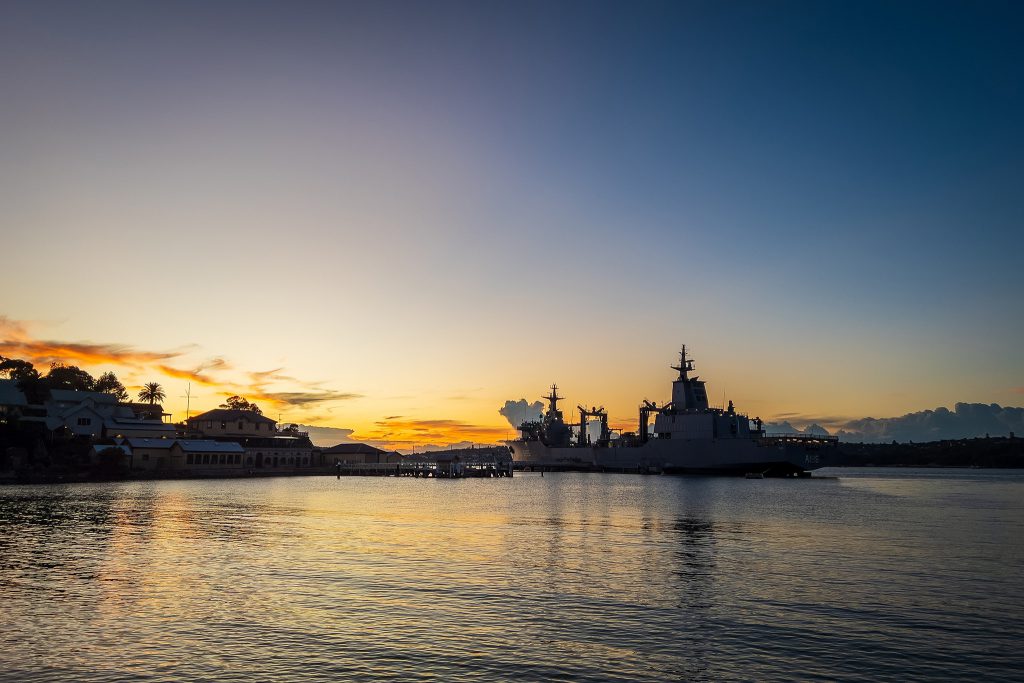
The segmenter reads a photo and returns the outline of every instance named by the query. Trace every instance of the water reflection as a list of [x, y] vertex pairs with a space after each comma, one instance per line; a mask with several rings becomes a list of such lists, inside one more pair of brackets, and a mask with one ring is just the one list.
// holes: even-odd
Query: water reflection
[[675, 572], [678, 582], [678, 608], [685, 613], [686, 627], [681, 634], [684, 640], [687, 654], [684, 667], [680, 673], [688, 680], [704, 679], [710, 672], [709, 653], [718, 626], [712, 611], [715, 601], [715, 528], [709, 520], [690, 517], [677, 519], [672, 526], [677, 538]]
[[680, 579], [680, 589], [685, 595], [680, 606], [693, 611], [707, 610], [710, 606], [713, 595], [713, 588], [715, 561], [715, 547], [714, 528], [710, 521], [699, 519], [686, 518], [676, 520], [672, 527], [678, 535], [676, 574]]
[[1019, 583], [1024, 482], [1003, 486], [917, 479], [911, 484], [763, 481], [551, 474], [494, 481], [445, 482], [322, 478], [220, 482], [165, 482], [0, 489], [0, 680], [19, 680], [44, 669], [65, 680], [257, 679], [262, 680], [472, 679], [673, 680], [848, 678], [899, 678], [927, 674], [994, 679], [1013, 675], [1024, 662], [1014, 645], [1023, 636], [1024, 590]]

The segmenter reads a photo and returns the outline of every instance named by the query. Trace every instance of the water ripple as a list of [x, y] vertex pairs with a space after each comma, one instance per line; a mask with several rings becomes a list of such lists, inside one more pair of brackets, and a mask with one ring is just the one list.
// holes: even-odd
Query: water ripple
[[551, 680], [555, 681], [1019, 679], [1024, 666], [1024, 588], [1018, 577], [1024, 554], [1024, 478], [1012, 474], [856, 471], [837, 479], [782, 481], [591, 475], [522, 475], [510, 480], [437, 481], [345, 478], [95, 484], [0, 488], [0, 681], [164, 681]]

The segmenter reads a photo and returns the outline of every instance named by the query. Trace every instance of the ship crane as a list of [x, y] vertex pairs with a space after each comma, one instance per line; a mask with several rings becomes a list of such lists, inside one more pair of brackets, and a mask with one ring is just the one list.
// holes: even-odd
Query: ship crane
[[672, 406], [671, 402], [659, 407], [653, 402], [644, 399], [639, 409], [639, 428], [638, 430], [640, 443], [646, 443], [649, 438], [649, 418], [651, 414], [658, 414], [670, 409]]
[[577, 441], [578, 445], [583, 446], [587, 445], [589, 438], [587, 434], [587, 429], [588, 421], [591, 417], [600, 419], [601, 429], [598, 444], [607, 444], [610, 439], [610, 434], [608, 426], [608, 414], [604, 407], [592, 407], [588, 410], [585, 406], [577, 405], [580, 415], [580, 428], [577, 437]]

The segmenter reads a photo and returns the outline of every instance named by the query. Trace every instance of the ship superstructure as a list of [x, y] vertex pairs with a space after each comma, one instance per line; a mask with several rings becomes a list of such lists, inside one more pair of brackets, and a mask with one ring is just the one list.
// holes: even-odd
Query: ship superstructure
[[[540, 420], [523, 423], [520, 427], [522, 438], [509, 443], [516, 466], [523, 468], [576, 469], [622, 471], [644, 471], [778, 475], [803, 474], [826, 464], [836, 446], [836, 438], [811, 435], [765, 435], [762, 421], [737, 412], [731, 400], [723, 408], [709, 405], [705, 382], [695, 375], [694, 362], [683, 345], [679, 363], [670, 367], [679, 373], [672, 385], [672, 400], [662, 405], [645, 400], [639, 406], [638, 431], [614, 435], [609, 428], [607, 411], [602, 407], [578, 406], [579, 423], [566, 423], [557, 403], [565, 397], [558, 396], [557, 385], [552, 385], [547, 408]], [[589, 428], [594, 420], [599, 421], [600, 429], [596, 439]]]

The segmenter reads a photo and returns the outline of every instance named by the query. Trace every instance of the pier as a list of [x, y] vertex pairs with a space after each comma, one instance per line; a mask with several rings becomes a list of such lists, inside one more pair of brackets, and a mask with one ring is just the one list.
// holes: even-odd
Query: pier
[[440, 459], [432, 461], [426, 461], [395, 463], [338, 463], [334, 468], [336, 476], [384, 476], [438, 478], [496, 478], [513, 476], [512, 461], [498, 462], [465, 463], [449, 460]]

